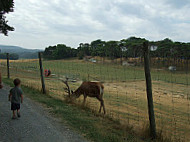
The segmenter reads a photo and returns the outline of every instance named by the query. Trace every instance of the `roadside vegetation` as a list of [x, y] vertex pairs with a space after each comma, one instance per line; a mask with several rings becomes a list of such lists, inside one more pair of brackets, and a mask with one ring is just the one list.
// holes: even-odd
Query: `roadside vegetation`
[[[39, 91], [32, 88], [28, 87], [23, 84], [22, 83], [22, 88], [24, 92], [25, 95], [31, 99], [40, 103], [49, 108], [50, 112], [55, 116], [61, 118], [63, 123], [68, 125], [70, 126], [77, 131], [83, 136], [93, 141], [100, 142], [120, 142], [124, 141], [131, 142], [136, 142], [143, 141], [141, 138], [134, 133], [132, 127], [125, 126], [121, 125], [118, 121], [115, 121], [109, 118], [107, 118], [102, 115], [95, 113], [91, 113], [93, 112], [89, 109], [85, 108], [81, 109], [81, 106], [77, 106], [67, 102], [68, 101], [63, 101], [59, 99], [56, 99], [48, 95], [44, 95]], [[5, 79], [4, 77], [3, 81], [4, 83], [12, 86], [12, 80], [10, 79]]]
[[[109, 64], [110, 59], [105, 60], [105, 63], [98, 62], [101, 58], [97, 57], [97, 63], [93, 63], [89, 61], [75, 59], [59, 60], [44, 60], [43, 63], [44, 69], [50, 69], [53, 74], [49, 77], [45, 77], [46, 88], [49, 96], [54, 99], [67, 102], [66, 96], [69, 94], [64, 93], [64, 89], [65, 85], [58, 78], [70, 77], [69, 84], [72, 90], [77, 89], [83, 81], [99, 81], [103, 82], [105, 88], [103, 96], [107, 113], [105, 117], [114, 120], [109, 123], [121, 124], [119, 126], [123, 129], [130, 128], [137, 136], [142, 137], [146, 135], [148, 128], [146, 125], [148, 124], [148, 112], [147, 105], [145, 81], [143, 67], [141, 66], [123, 66], [116, 64]], [[188, 72], [178, 71], [170, 71], [166, 68], [162, 68], [159, 70], [156, 68], [152, 68], [151, 72], [152, 76], [152, 82], [156, 122], [157, 126], [157, 130], [160, 134], [162, 138], [171, 140], [172, 141], [188, 141], [190, 128], [188, 124], [190, 119], [189, 114], [190, 106], [189, 95], [190, 89], [189, 84], [190, 76]], [[10, 70], [11, 78], [19, 77], [26, 86], [41, 91], [41, 84], [38, 60], [19, 60], [17, 61], [10, 61]], [[85, 107], [81, 106], [84, 97], [81, 97], [69, 105], [76, 107], [80, 110], [89, 112], [96, 116], [101, 117], [102, 121], [106, 121], [97, 113], [100, 104], [96, 99], [88, 98]], [[1, 60], [2, 75], [6, 77], [6, 61]], [[123, 132], [121, 136], [126, 137]], [[57, 107], [57, 111], [59, 111], [59, 107]]]

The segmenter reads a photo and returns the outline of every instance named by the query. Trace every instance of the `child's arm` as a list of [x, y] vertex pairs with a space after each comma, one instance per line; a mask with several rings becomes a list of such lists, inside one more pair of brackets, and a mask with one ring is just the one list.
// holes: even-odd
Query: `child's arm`
[[12, 94], [10, 92], [9, 97], [9, 102], [11, 100]]
[[21, 95], [21, 103], [23, 103], [23, 95]]

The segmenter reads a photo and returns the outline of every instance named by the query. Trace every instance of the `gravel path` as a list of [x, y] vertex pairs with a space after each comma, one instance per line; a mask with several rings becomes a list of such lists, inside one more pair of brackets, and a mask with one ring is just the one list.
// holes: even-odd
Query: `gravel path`
[[82, 142], [86, 141], [86, 140], [76, 133], [71, 130], [57, 119], [52, 117], [47, 113], [46, 109], [29, 99], [24, 96], [24, 102], [21, 106], [21, 118], [17, 118], [16, 120], [12, 120], [11, 117], [12, 117], [12, 113], [10, 109], [10, 102], [8, 102], [8, 90], [10, 90], [9, 86], [4, 86], [4, 88], [0, 90], [0, 142]]

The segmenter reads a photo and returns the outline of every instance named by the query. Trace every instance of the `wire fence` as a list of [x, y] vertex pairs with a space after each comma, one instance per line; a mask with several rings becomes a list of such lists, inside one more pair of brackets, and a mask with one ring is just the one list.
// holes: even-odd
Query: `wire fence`
[[[57, 60], [43, 60], [43, 69], [51, 70], [51, 75], [45, 78], [46, 89], [49, 95], [56, 98], [64, 100], [66, 95], [63, 88], [66, 86], [59, 80], [68, 76], [70, 88], [73, 90], [77, 89], [83, 81], [99, 81], [103, 83], [105, 88], [103, 96], [107, 113], [105, 114], [109, 117], [119, 121], [123, 125], [131, 126], [139, 134], [144, 135], [144, 133], [149, 127], [148, 111], [146, 91], [146, 86], [144, 72], [144, 60], [141, 52], [138, 52], [139, 56], [137, 57], [123, 58], [113, 59], [111, 57], [89, 56], [84, 57], [82, 60], [75, 59]], [[157, 131], [157, 135], [161, 135], [171, 141], [190, 141], [190, 86], [189, 88], [190, 81], [189, 66], [190, 60], [187, 58], [177, 58], [173, 56], [159, 55], [159, 56], [155, 58], [154, 51], [151, 51], [150, 63], [151, 67], [152, 83], [153, 94], [155, 115]], [[17, 77], [21, 79], [24, 85], [37, 89], [41, 91], [41, 86], [39, 62], [37, 58], [32, 60], [10, 60], [10, 77], [13, 79]], [[96, 99], [87, 97], [86, 107], [90, 108], [93, 112], [97, 112], [99, 109], [99, 101]], [[6, 60], [1, 60], [1, 72], [3, 77], [7, 77], [7, 64]], [[81, 97], [75, 102], [79, 105], [82, 104], [83, 97]]]

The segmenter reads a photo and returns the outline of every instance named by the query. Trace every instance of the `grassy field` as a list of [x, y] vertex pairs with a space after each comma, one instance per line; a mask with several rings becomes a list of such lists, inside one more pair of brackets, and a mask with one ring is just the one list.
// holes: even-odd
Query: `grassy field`
[[[60, 100], [64, 100], [66, 94], [64, 92], [63, 88], [65, 87], [58, 78], [66, 76], [75, 80], [75, 83], [69, 81], [69, 84], [73, 90], [77, 88], [82, 81], [86, 80], [103, 82], [105, 87], [104, 99], [107, 112], [106, 116], [120, 122], [123, 125], [132, 126], [134, 131], [140, 135], [144, 135], [142, 134], [148, 123], [148, 118], [144, 72], [143, 67], [125, 67], [117, 65], [103, 64], [97, 64], [76, 60], [58, 60], [54, 61], [43, 61], [44, 69], [50, 69], [54, 75], [51, 77], [45, 78], [46, 86], [50, 96]], [[151, 71], [153, 83], [153, 93], [155, 110], [157, 129], [163, 136], [175, 141], [190, 141], [190, 94], [189, 96], [190, 89], [189, 85], [190, 81], [190, 74], [181, 72], [177, 72], [173, 73], [166, 70], [152, 69]], [[12, 78], [18, 77], [22, 79], [23, 83], [27, 86], [40, 90], [41, 88], [38, 60], [23, 60], [21, 61], [11, 61], [10, 65], [11, 69], [10, 73]], [[86, 108], [90, 108], [93, 112], [97, 112], [100, 104], [95, 98], [87, 98]], [[4, 76], [6, 74], [5, 61], [1, 61], [1, 69]], [[81, 105], [83, 99], [82, 97], [74, 103]]]
[[[77, 131], [83, 136], [92, 141], [99, 142], [114, 142], [123, 141], [136, 142], [151, 141], [147, 139], [143, 140], [139, 137], [135, 136], [135, 134], [129, 129], [127, 129], [127, 132], [125, 127], [121, 128], [118, 128], [119, 124], [117, 121], [111, 120], [107, 118], [102, 118], [97, 113], [95, 118], [95, 115], [88, 109], [83, 109], [79, 107], [76, 107], [76, 105], [59, 100], [61, 99], [56, 99], [48, 95], [45, 95], [31, 88], [27, 87], [24, 85], [22, 85], [22, 88], [25, 93], [25, 97], [26, 96], [40, 103], [46, 107], [47, 107], [51, 114], [61, 119], [64, 124], [71, 127], [72, 130], [73, 128]], [[11, 79], [3, 79], [3, 82], [7, 84], [12, 86], [13, 84]]]

